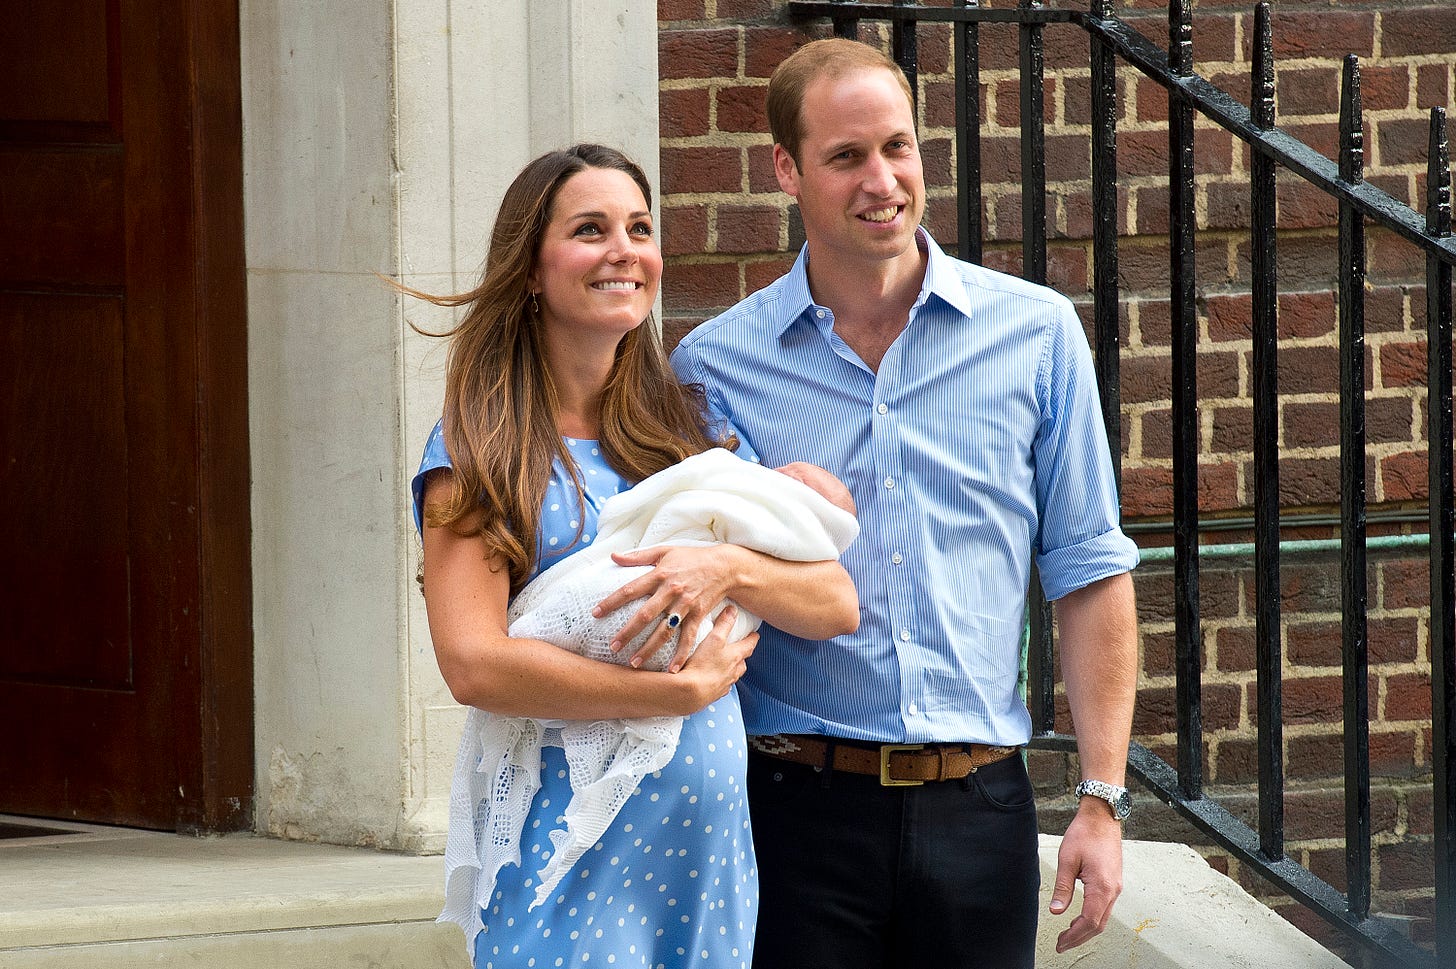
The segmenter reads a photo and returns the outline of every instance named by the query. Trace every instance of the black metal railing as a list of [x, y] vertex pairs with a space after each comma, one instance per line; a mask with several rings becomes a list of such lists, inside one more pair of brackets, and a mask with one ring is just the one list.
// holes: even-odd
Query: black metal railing
[[[1034, 0], [995, 10], [964, 0], [951, 6], [790, 0], [788, 10], [799, 18], [832, 18], [836, 35], [856, 37], [861, 19], [890, 23], [891, 51], [917, 91], [916, 23], [953, 24], [960, 255], [974, 262], [982, 259], [979, 24], [1016, 23], [1020, 36], [1023, 276], [1046, 282], [1047, 248], [1042, 32], [1048, 23], [1074, 24], [1088, 33], [1092, 98], [1093, 326], [1103, 414], [1115, 462], [1120, 462], [1116, 96], [1119, 61], [1167, 89], [1171, 252], [1174, 606], [1177, 721], [1176, 768], [1136, 742], [1129, 750], [1130, 773], [1250, 868], [1356, 940], [1370, 959], [1394, 966], [1456, 966], [1456, 590], [1453, 583], [1452, 280], [1456, 241], [1452, 236], [1450, 159], [1444, 108], [1431, 109], [1425, 217], [1364, 180], [1359, 61], [1352, 55], [1344, 61], [1338, 160], [1331, 160], [1275, 126], [1275, 72], [1269, 4], [1257, 6], [1250, 108], [1194, 71], [1192, 0], [1169, 0], [1169, 47], [1163, 50], [1113, 13], [1111, 0], [1092, 0], [1086, 9], [1051, 9]], [[1365, 228], [1368, 222], [1387, 229], [1425, 253], [1427, 301], [1431, 671], [1436, 953], [1425, 952], [1371, 911], [1371, 822], [1368, 705], [1364, 371]], [[1276, 168], [1291, 173], [1338, 201], [1342, 628], [1347, 893], [1342, 893], [1285, 855], [1280, 630]], [[1256, 831], [1204, 793], [1201, 675], [1203, 651], [1199, 606], [1199, 551], [1194, 119], [1201, 114], [1252, 148], [1250, 177], [1253, 329], [1254, 508], [1259, 816]], [[1074, 738], [1054, 731], [1051, 611], [1033, 582], [1030, 606], [1029, 700], [1039, 748], [1074, 752]]]

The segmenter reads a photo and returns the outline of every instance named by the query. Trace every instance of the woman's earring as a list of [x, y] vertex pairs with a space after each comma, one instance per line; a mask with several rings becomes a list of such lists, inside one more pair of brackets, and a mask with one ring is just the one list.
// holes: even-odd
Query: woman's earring
[[540, 307], [537, 293], [533, 291], [531, 294], [531, 302], [530, 306], [532, 317], [539, 317], [540, 313]]

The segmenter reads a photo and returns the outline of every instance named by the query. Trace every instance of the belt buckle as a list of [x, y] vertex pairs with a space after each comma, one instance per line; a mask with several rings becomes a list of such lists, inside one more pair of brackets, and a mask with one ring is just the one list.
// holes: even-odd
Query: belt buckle
[[888, 744], [880, 746], [880, 774], [879, 778], [881, 786], [891, 787], [910, 786], [922, 786], [925, 781], [913, 779], [904, 780], [891, 778], [889, 772], [891, 754], [898, 752], [916, 751], [924, 749], [925, 744]]

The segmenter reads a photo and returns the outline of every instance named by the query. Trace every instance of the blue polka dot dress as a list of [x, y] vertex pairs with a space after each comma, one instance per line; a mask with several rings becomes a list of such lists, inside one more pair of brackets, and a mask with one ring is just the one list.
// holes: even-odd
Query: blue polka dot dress
[[[562, 813], [572, 796], [564, 752], [558, 747], [546, 747], [542, 756], [542, 780], [521, 834], [521, 866], [506, 864], [482, 913], [483, 927], [473, 942], [475, 969], [593, 967], [749, 969], [758, 898], [758, 884], [745, 791], [746, 747], [736, 691], [684, 720], [676, 756], [660, 771], [646, 777], [616, 817], [615, 823], [563, 879], [548, 902], [531, 911], [538, 873], [554, 849], [549, 832], [565, 828]], [[583, 480], [587, 507], [582, 520], [571, 478], [564, 468], [556, 467], [543, 506], [538, 547], [545, 567], [586, 546], [595, 535], [598, 509], [606, 499], [630, 486], [603, 461], [595, 441], [566, 438]], [[414, 489], [417, 522], [425, 472], [450, 465], [438, 425], [429, 441]]]

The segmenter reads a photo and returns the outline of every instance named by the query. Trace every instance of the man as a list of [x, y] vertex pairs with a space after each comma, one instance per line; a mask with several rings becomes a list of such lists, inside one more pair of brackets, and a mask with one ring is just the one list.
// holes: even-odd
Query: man
[[1030, 738], [1030, 718], [1016, 691], [1027, 585], [1033, 554], [1047, 595], [1056, 602], [1062, 670], [1078, 741], [1084, 795], [1063, 841], [1050, 911], [1067, 911], [1076, 879], [1084, 885], [1084, 905], [1057, 939], [1059, 951], [1081, 944], [1104, 928], [1121, 885], [1121, 818], [1126, 817], [1125, 764], [1135, 686], [1135, 612], [1130, 573], [1137, 548], [1123, 535], [1087, 343], [1069, 301], [1047, 289], [951, 259], [920, 228], [925, 190], [908, 83], [893, 62], [868, 46], [839, 39], [811, 42], [779, 65], [767, 99], [778, 183], [799, 205], [808, 242], [789, 274], [688, 335], [672, 358], [681, 379], [697, 383], [768, 464], [803, 458], [827, 468], [848, 483], [860, 510], [862, 535], [842, 558], [861, 594], [859, 632], [824, 642], [803, 641], [767, 628], [740, 689], [751, 746], [749, 793], [762, 885], [756, 967], [1031, 967], [1037, 918], [1037, 831], [1031, 788], [1018, 748]]

